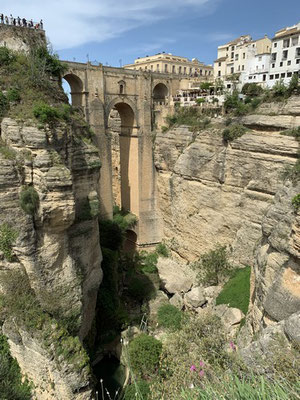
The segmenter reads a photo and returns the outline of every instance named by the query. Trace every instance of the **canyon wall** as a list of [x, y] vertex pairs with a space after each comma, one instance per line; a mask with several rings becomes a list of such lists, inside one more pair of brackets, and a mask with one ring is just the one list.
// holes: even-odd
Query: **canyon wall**
[[196, 133], [183, 126], [172, 129], [165, 133], [157, 133], [155, 145], [155, 163], [158, 174], [159, 201], [164, 223], [164, 235], [174, 254], [186, 261], [194, 261], [202, 254], [214, 248], [217, 243], [229, 246], [231, 261], [237, 265], [252, 265], [254, 273], [253, 278], [252, 314], [254, 330], [263, 323], [267, 324], [285, 318], [300, 309], [300, 254], [299, 241], [300, 217], [291, 205], [292, 198], [300, 192], [300, 184], [284, 177], [285, 171], [295, 164], [298, 156], [299, 144], [294, 137], [281, 135], [280, 131], [300, 126], [300, 97], [292, 97], [285, 103], [261, 105], [256, 115], [245, 116], [240, 122], [249, 129], [243, 136], [227, 144], [223, 142], [222, 133], [224, 127], [221, 120], [214, 120], [211, 126]]
[[[97, 148], [84, 138], [84, 133], [80, 127], [62, 123], [52, 129], [40, 127], [30, 121], [23, 123], [5, 117], [1, 123], [0, 174], [0, 226], [6, 226], [15, 233], [16, 239], [12, 247], [12, 254], [9, 259], [0, 253], [0, 272], [1, 278], [8, 274], [13, 279], [23, 276], [28, 282], [46, 315], [31, 331], [17, 318], [11, 315], [6, 318], [3, 327], [3, 333], [8, 337], [12, 355], [16, 358], [22, 370], [35, 385], [35, 396], [39, 399], [89, 399], [91, 395], [88, 361], [78, 339], [69, 335], [56, 321], [57, 313], [61, 321], [71, 322], [73, 332], [82, 340], [89, 333], [95, 314], [97, 291], [102, 279], [98, 221], [97, 217], [99, 206], [98, 186], [100, 163]], [[39, 196], [39, 205], [34, 215], [27, 215], [20, 206], [20, 196], [23, 190], [33, 187]]]

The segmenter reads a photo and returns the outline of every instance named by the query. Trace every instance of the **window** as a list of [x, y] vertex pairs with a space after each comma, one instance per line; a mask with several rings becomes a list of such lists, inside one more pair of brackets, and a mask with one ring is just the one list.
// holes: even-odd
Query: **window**
[[190, 67], [190, 74], [192, 74], [192, 67]]
[[245, 59], [246, 53], [243, 53], [243, 59]]
[[244, 65], [242, 65], [242, 71], [244, 71]]
[[231, 55], [231, 59], [234, 59], [234, 52], [232, 52]]
[[124, 90], [124, 88], [123, 84], [120, 84], [119, 89], [120, 94], [123, 94]]
[[297, 36], [293, 37], [292, 38], [292, 44], [290, 45], [294, 46], [298, 45], [298, 43], [299, 37]]
[[168, 64], [165, 64], [165, 72], [168, 72]]
[[275, 74], [275, 79], [279, 79], [279, 74]]
[[182, 71], [182, 67], [180, 66], [179, 66], [179, 73], [180, 75]]
[[238, 71], [240, 71], [240, 64], [238, 67]]
[[280, 67], [282, 67], [283, 66], [283, 62], [280, 62]]
[[287, 77], [292, 77], [292, 72], [288, 72], [287, 75]]
[[231, 67], [231, 74], [235, 73], [234, 72], [234, 67]]
[[266, 74], [264, 74], [263, 77], [263, 81], [266, 81]]
[[200, 75], [202, 75], [202, 69], [200, 69]]
[[221, 71], [218, 71], [218, 75], [220, 78], [221, 75]]
[[288, 38], [289, 39], [284, 39], [283, 42], [283, 48], [288, 48], [290, 43], [290, 39]]
[[252, 80], [252, 76], [249, 76], [249, 80]]
[[288, 67], [290, 64], [291, 66], [291, 61], [289, 59], [287, 62]]
[[272, 64], [272, 68], [275, 68], [275, 64]]
[[300, 58], [296, 60], [296, 64], [300, 64]]
[[151, 71], [153, 71], [153, 65], [151, 65]]
[[235, 54], [235, 60], [237, 61], [239, 58], [239, 54]]
[[231, 49], [233, 52], [235, 47], [233, 46], [232, 46]]
[[175, 73], [175, 66], [173, 64], [172, 69], [172, 73]]
[[270, 80], [273, 80], [274, 79], [274, 75], [270, 75], [269, 79], [270, 77]]
[[286, 60], [288, 56], [288, 50], [284, 50], [282, 56], [282, 60]]
[[184, 74], [186, 74], [186, 67], [184, 67]]
[[277, 53], [272, 53], [271, 56], [271, 61], [276, 61]]
[[285, 73], [281, 73], [280, 77], [283, 78], [285, 78]]
[[296, 57], [300, 57], [300, 47], [299, 47], [297, 48], [296, 49]]
[[231, 84], [227, 84], [227, 88], [230, 89], [231, 88]]
[[259, 56], [259, 61], [262, 61], [262, 56]]
[[[277, 46], [277, 42], [274, 43], [274, 48], [278, 47]], [[273, 79], [273, 78], [272, 77], [272, 79]]]
[[256, 79], [256, 76], [254, 74], [253, 79]]
[[221, 62], [219, 62], [218, 66], [221, 67]]

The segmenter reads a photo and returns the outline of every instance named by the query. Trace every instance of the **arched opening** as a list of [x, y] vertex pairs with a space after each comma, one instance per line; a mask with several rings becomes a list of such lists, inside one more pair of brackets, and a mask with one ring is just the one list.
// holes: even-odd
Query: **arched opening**
[[167, 86], [161, 83], [160, 83], [156, 85], [153, 90], [153, 99], [154, 103], [163, 104], [165, 104], [168, 96], [168, 90]]
[[[82, 102], [83, 94], [83, 84], [80, 78], [73, 74], [67, 74], [63, 77], [63, 81], [67, 82], [65, 83], [63, 83], [63, 87], [68, 89], [68, 86], [69, 86], [70, 92], [70, 101], [73, 106], [78, 107], [82, 107], [83, 105], [83, 100]], [[66, 87], [66, 83], [69, 84]]]
[[111, 109], [108, 120], [108, 130], [111, 136], [112, 168], [112, 178], [113, 196], [114, 204], [137, 215], [139, 211], [138, 193], [139, 181], [138, 158], [138, 142], [136, 122], [135, 116], [133, 110], [128, 104], [120, 102]]
[[137, 239], [137, 235], [134, 231], [130, 230], [126, 230], [126, 235], [123, 247], [124, 252], [125, 252], [132, 255], [135, 253], [136, 249]]

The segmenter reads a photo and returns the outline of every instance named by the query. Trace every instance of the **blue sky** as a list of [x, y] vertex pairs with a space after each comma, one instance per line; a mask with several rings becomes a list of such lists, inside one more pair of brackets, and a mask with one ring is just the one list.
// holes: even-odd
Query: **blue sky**
[[62, 59], [86, 62], [87, 60], [100, 62], [106, 65], [118, 66], [133, 62], [136, 57], [154, 54], [163, 51], [190, 58], [195, 57], [206, 63], [212, 63], [217, 56], [217, 46], [243, 34], [250, 34], [255, 39], [267, 35], [271, 38], [277, 30], [285, 26], [292, 25], [300, 21], [300, 0], [254, 0], [247, 2], [240, 0], [50, 0], [13, 0], [1, 0], [0, 12], [37, 20], [43, 18], [47, 35], [52, 43], [54, 49]]

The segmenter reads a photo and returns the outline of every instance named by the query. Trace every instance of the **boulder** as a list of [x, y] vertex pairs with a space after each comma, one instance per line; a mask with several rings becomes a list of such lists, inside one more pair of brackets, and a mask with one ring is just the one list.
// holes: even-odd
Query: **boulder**
[[175, 306], [176, 307], [181, 310], [183, 308], [184, 302], [182, 297], [179, 293], [175, 293], [170, 299], [169, 301], [171, 305]]
[[204, 304], [206, 303], [206, 298], [204, 294], [204, 288], [202, 287], [195, 287], [189, 292], [185, 294], [184, 298], [184, 302], [188, 307], [192, 307], [196, 308], [200, 307]]
[[300, 344], [300, 312], [299, 312], [292, 315], [287, 319], [284, 322], [284, 331], [288, 338], [292, 341], [298, 344]]
[[162, 288], [171, 294], [179, 293], [183, 292], [184, 293], [190, 290], [196, 278], [195, 273], [187, 265], [181, 264], [174, 260], [169, 258], [164, 258], [162, 257], [158, 259], [157, 267], [160, 279], [162, 283]]

